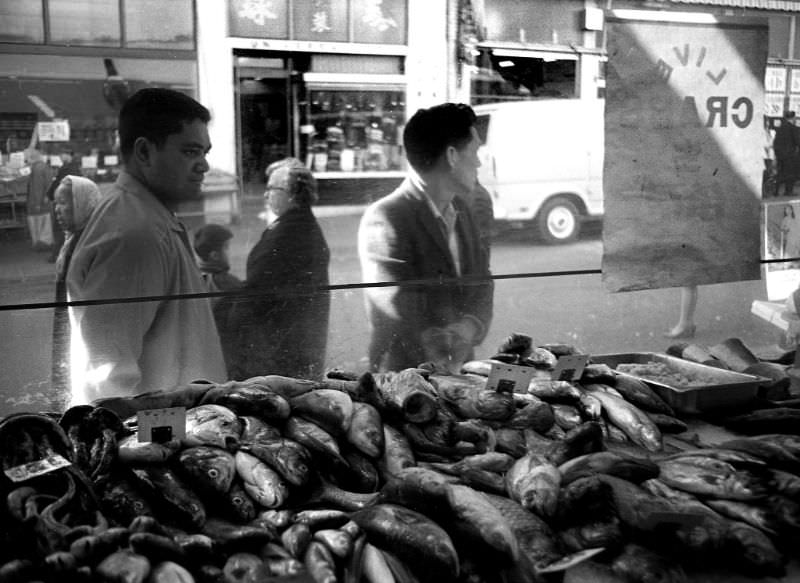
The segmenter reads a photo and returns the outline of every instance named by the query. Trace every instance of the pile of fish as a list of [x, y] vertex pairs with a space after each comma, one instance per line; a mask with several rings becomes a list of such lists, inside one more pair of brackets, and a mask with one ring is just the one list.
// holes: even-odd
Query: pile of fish
[[[220, 384], [198, 384], [69, 409], [56, 419], [34, 414], [0, 420], [0, 449], [5, 470], [57, 453], [73, 463], [23, 482], [0, 481], [7, 503], [1, 514], [0, 581], [249, 582], [282, 580], [327, 583], [458, 581], [479, 583], [544, 581], [555, 571], [565, 580], [644, 581], [684, 581], [687, 569], [729, 569], [757, 576], [781, 576], [800, 534], [800, 437], [789, 434], [754, 435], [707, 448], [681, 437], [687, 426], [647, 384], [598, 364], [588, 364], [578, 382], [551, 379], [559, 358], [576, 352], [567, 345], [534, 346], [529, 336], [513, 333], [491, 359], [468, 362], [457, 376], [428, 363], [400, 372], [358, 375], [332, 370], [322, 382], [271, 375]], [[139, 442], [138, 410], [186, 407], [186, 437]], [[486, 389], [493, 361], [529, 367], [534, 377], [524, 387]]]

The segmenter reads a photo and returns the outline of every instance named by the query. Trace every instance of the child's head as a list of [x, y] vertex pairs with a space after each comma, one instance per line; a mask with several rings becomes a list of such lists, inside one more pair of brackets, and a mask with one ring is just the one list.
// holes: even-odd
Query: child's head
[[228, 261], [228, 251], [229, 243], [233, 236], [233, 234], [230, 230], [223, 226], [215, 224], [207, 224], [196, 231], [194, 239], [194, 248], [199, 258], [205, 261]]

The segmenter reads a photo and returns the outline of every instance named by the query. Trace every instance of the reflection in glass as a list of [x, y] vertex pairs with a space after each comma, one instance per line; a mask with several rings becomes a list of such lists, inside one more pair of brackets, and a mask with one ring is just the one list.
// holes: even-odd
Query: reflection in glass
[[124, 3], [125, 11], [125, 43], [128, 48], [159, 48], [192, 50], [194, 46], [194, 17], [191, 0], [139, 0], [134, 3], [130, 2]]
[[49, 18], [51, 42], [59, 44], [102, 46], [121, 46], [119, 4], [118, 0], [49, 0]]
[[28, 43], [44, 43], [44, 30], [43, 11], [41, 2], [32, 2], [28, 0], [6, 0], [0, 4], [0, 41], [5, 42]]

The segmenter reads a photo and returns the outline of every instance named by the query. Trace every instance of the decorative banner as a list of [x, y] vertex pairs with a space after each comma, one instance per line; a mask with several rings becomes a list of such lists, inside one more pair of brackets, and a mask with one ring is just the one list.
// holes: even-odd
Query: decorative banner
[[622, 10], [609, 12], [604, 187], [605, 198], [603, 280], [609, 291], [624, 291], [758, 279], [760, 275], [760, 196], [765, 142], [763, 85], [767, 58], [768, 32], [766, 19], [719, 18], [703, 13], [674, 13]]

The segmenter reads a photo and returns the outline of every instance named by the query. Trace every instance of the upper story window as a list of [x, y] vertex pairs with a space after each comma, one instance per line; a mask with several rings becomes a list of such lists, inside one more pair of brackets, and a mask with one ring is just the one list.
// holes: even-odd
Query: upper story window
[[190, 50], [195, 50], [194, 0], [4, 0], [0, 4], [0, 42], [79, 46]]

